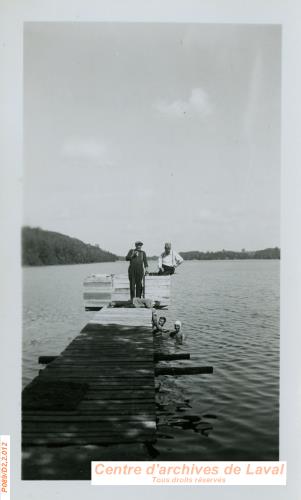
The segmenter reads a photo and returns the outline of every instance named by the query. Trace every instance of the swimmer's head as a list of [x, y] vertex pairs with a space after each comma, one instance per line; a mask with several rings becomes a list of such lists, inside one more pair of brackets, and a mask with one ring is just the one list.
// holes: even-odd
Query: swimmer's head
[[164, 317], [160, 317], [159, 320], [159, 325], [163, 327], [166, 322], [166, 318]]
[[176, 320], [174, 325], [176, 332], [180, 332], [181, 328], [182, 324], [181, 326], [181, 321], [177, 320]]

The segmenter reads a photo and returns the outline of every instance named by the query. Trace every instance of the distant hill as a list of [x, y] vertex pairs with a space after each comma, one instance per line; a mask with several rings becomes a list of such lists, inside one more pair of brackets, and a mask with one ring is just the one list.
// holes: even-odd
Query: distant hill
[[110, 262], [118, 260], [117, 255], [103, 250], [96, 245], [86, 244], [80, 240], [56, 232], [48, 231], [38, 228], [32, 228], [27, 226], [22, 228], [22, 265], [27, 266], [56, 265], [61, 264], [93, 263], [94, 262]]
[[251, 251], [247, 251], [243, 249], [241, 252], [238, 252], [225, 250], [214, 252], [209, 251], [205, 252], [196, 251], [180, 252], [180, 254], [184, 260], [222, 260], [245, 259], [280, 259], [280, 249], [277, 247], [273, 248], [268, 248], [263, 250]]
[[[263, 250], [251, 251], [247, 251], [243, 249], [241, 252], [225, 250], [217, 251], [216, 252], [210, 251], [203, 252], [199, 251], [193, 251], [179, 252], [185, 261], [192, 260], [224, 260], [247, 259], [280, 259], [280, 249], [277, 247], [274, 248], [268, 248]], [[150, 261], [154, 260], [158, 260], [158, 256], [148, 256], [147, 254], [147, 259]], [[125, 257], [119, 255], [119, 260], [124, 261]]]

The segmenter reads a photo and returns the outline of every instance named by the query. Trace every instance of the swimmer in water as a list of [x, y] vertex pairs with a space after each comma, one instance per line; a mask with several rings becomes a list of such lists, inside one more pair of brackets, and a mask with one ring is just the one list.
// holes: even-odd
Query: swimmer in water
[[165, 333], [169, 331], [165, 329], [164, 326], [166, 322], [166, 318], [162, 316], [162, 318], [161, 316], [157, 322], [157, 324], [153, 326], [153, 332], [155, 333], [159, 332], [163, 332]]
[[182, 325], [180, 320], [176, 320], [174, 326], [174, 331], [172, 331], [169, 336], [175, 339], [177, 343], [182, 344], [185, 337], [184, 336], [182, 329]]

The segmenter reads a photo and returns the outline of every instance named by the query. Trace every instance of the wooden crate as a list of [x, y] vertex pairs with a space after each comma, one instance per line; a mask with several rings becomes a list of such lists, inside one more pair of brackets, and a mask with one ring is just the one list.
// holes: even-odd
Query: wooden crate
[[170, 295], [171, 275], [165, 276], [145, 276], [145, 298], [160, 302], [160, 305], [170, 305]]
[[91, 275], [87, 277], [84, 281], [84, 289], [83, 293], [84, 303], [86, 309], [94, 309], [103, 307], [109, 305], [112, 299], [112, 275]]
[[[128, 276], [127, 274], [105, 275], [89, 275], [84, 282], [84, 303], [86, 309], [93, 309], [105, 307], [112, 301], [130, 301], [130, 289]], [[171, 276], [145, 276], [145, 284], [144, 297], [159, 302], [161, 306], [170, 304], [170, 294]]]
[[119, 274], [117, 275], [113, 275], [113, 285], [112, 300], [115, 301], [126, 301], [130, 300], [130, 288], [128, 275], [123, 274]]

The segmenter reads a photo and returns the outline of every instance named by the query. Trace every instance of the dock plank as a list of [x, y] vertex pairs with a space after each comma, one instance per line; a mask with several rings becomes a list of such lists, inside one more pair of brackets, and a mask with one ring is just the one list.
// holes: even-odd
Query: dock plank
[[[44, 385], [49, 383], [52, 387], [63, 382], [66, 386], [71, 383], [87, 384], [81, 400], [75, 406], [65, 407], [36, 407], [37, 401], [33, 408], [23, 409], [22, 428], [22, 441], [24, 446], [57, 445], [128, 443], [153, 441], [156, 429], [155, 389], [154, 376], [154, 350], [151, 323], [151, 310], [147, 309], [105, 308], [96, 313], [79, 335], [50, 363], [40, 370], [38, 378]], [[90, 286], [94, 287], [93, 280]]]

